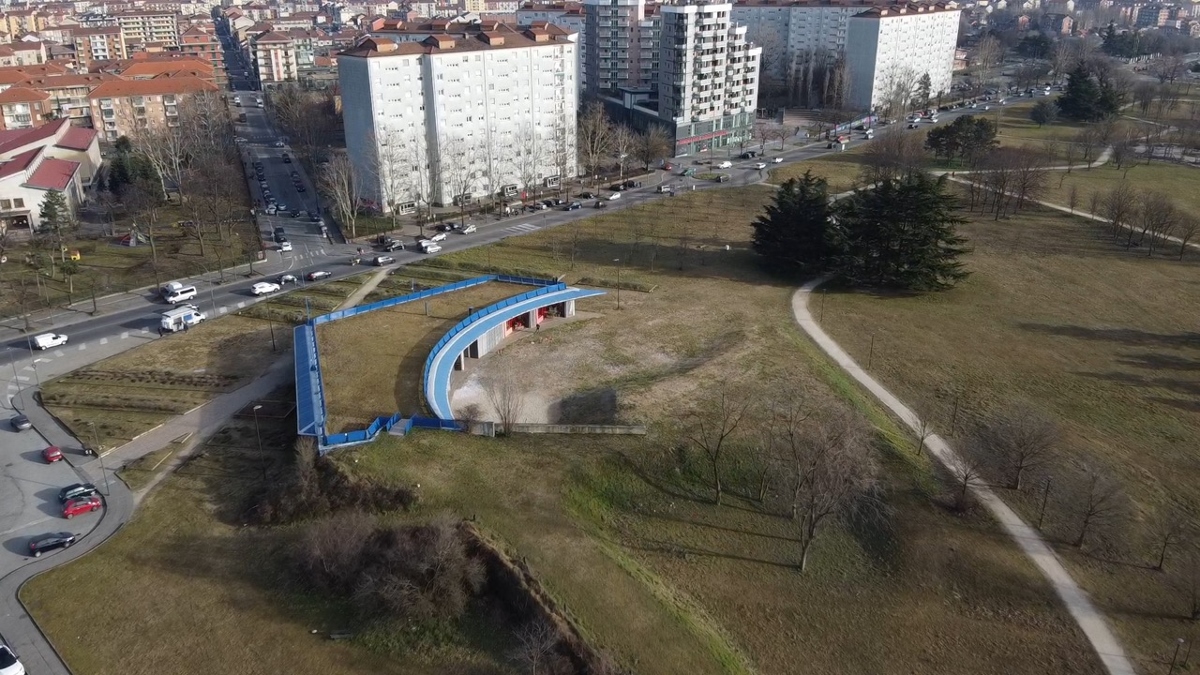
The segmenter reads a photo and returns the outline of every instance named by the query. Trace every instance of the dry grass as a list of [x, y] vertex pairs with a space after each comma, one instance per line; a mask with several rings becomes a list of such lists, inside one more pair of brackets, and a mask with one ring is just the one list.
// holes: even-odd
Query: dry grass
[[490, 282], [481, 285], [434, 297], [429, 300], [405, 304], [317, 326], [317, 334], [331, 433], [364, 428], [377, 416], [388, 416], [398, 411], [407, 416], [422, 410], [421, 380], [424, 363], [432, 346], [451, 327], [471, 312], [508, 297], [532, 290], [526, 286]]
[[1092, 193], [1098, 193], [1103, 197], [1124, 181], [1135, 190], [1160, 192], [1171, 198], [1180, 208], [1192, 213], [1200, 212], [1200, 192], [1195, 188], [1200, 182], [1200, 168], [1172, 163], [1153, 161], [1148, 165], [1143, 159], [1139, 164], [1119, 170], [1112, 163], [1089, 170], [1074, 170], [1068, 174], [1062, 171], [1051, 175], [1044, 200], [1065, 206], [1069, 205], [1069, 193], [1074, 186], [1078, 200], [1076, 210], [1081, 213], [1088, 212]]
[[274, 328], [276, 352], [272, 350], [271, 327], [267, 322], [245, 317], [232, 316], [205, 322], [188, 331], [169, 335], [59, 378], [43, 387], [43, 395], [48, 409], [70, 427], [81, 438], [92, 440], [90, 423], [94, 423], [102, 448], [117, 447], [168, 419], [203, 404], [218, 394], [241, 387], [261, 374], [274, 361], [274, 357], [290, 348], [291, 332], [280, 327]]
[[[76, 675], [197, 675], [217, 672], [374, 675], [499, 675], [510, 672], [502, 658], [511, 638], [493, 618], [471, 615], [457, 630], [452, 641], [359, 624], [349, 605], [306, 595], [281, 585], [284, 560], [280, 550], [294, 535], [289, 528], [260, 529], [242, 526], [241, 513], [250, 494], [261, 486], [263, 461], [276, 462], [287, 456], [287, 437], [295, 432], [289, 421], [262, 423], [267, 458], [257, 452], [252, 424], [243, 419], [228, 426], [150, 495], [127, 525], [101, 548], [80, 559], [34, 579], [22, 589], [20, 596]], [[356, 634], [352, 640], [332, 641], [326, 635], [344, 629]]]
[[[1127, 646], [1147, 665], [1172, 647], [1175, 638], [1192, 632], [1180, 618], [1184, 601], [1167, 584], [1168, 574], [1146, 571], [1149, 522], [1172, 504], [1192, 515], [1200, 508], [1195, 471], [1200, 434], [1200, 369], [1195, 358], [1196, 333], [1193, 308], [1200, 299], [1200, 271], [1195, 264], [1125, 252], [1095, 223], [1048, 212], [1031, 212], [1003, 222], [972, 222], [963, 229], [975, 250], [966, 260], [973, 275], [956, 290], [931, 296], [903, 297], [830, 293], [825, 301], [823, 325], [862, 362], [874, 341], [874, 370], [899, 396], [945, 430], [955, 413], [960, 430], [986, 412], [1014, 402], [1028, 402], [1061, 420], [1066, 432], [1064, 465], [1059, 471], [1059, 494], [1052, 500], [1046, 528], [1051, 538], [1070, 541], [1077, 526], [1072, 495], [1061, 486], [1087, 465], [1116, 476], [1132, 499], [1136, 525], [1118, 535], [1117, 550], [1107, 553], [1126, 565], [1103, 562], [1106, 555], [1084, 556], [1068, 546], [1059, 547], [1082, 583], [1114, 621]], [[1036, 507], [1036, 497], [1006, 493], [1004, 498], [1031, 513]]]
[[124, 465], [116, 474], [126, 483], [130, 491], [136, 492], [147, 486], [161, 471], [165, 470], [169, 459], [179, 447], [172, 444], [143, 456]]
[[860, 184], [860, 176], [862, 168], [862, 150], [864, 146], [860, 145], [853, 150], [828, 155], [815, 159], [788, 165], [770, 172], [770, 181], [775, 184], [781, 184], [791, 178], [799, 178], [807, 171], [811, 170], [814, 175], [824, 177], [828, 181], [830, 194], [835, 194], [849, 190]]
[[[748, 249], [749, 223], [771, 194], [770, 188], [755, 187], [691, 194], [447, 256], [439, 264], [465, 268], [524, 269], [574, 280], [585, 278], [651, 286], [653, 293], [622, 292], [619, 312], [614, 292], [579, 304], [592, 318], [530, 335], [472, 366], [482, 372], [514, 362], [532, 367], [531, 389], [558, 402], [559, 412], [586, 410], [596, 421], [645, 422], [653, 431], [646, 439], [602, 437], [481, 439], [425, 432], [403, 440], [389, 438], [340, 456], [349, 468], [422, 486], [425, 507], [475, 516], [532, 567], [592, 638], [643, 672], [961, 673], [967, 663], [972, 673], [1099, 672], [1096, 661], [1039, 573], [985, 517], [952, 517], [931, 499], [940, 490], [925, 459], [911, 454], [908, 440], [800, 336], [790, 313], [791, 286], [775, 282], [758, 271]], [[817, 544], [820, 552], [808, 574], [794, 572], [795, 546], [788, 521], [763, 513], [761, 505], [738, 497], [719, 509], [706, 502], [708, 492], [691, 467], [675, 467], [676, 422], [705, 389], [724, 379], [760, 380], [783, 371], [805, 386], [815, 400], [839, 407], [851, 401], [880, 428], [892, 510], [886, 528], [842, 527]], [[735, 492], [747, 491], [753, 460], [744, 456], [732, 459], [728, 478]]]

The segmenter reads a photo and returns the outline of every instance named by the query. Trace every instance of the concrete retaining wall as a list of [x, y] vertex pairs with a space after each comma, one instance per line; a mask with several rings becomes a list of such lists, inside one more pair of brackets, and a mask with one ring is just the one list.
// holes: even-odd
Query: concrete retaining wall
[[516, 433], [545, 434], [607, 434], [630, 435], [644, 435], [648, 432], [645, 427], [640, 425], [574, 425], [552, 424], [514, 424], [512, 431]]

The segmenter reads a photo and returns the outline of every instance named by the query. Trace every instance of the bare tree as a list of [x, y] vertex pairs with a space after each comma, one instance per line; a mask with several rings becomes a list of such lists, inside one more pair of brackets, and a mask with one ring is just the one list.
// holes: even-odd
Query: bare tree
[[552, 626], [544, 620], [534, 619], [517, 632], [518, 646], [515, 653], [515, 659], [522, 667], [522, 671], [530, 675], [554, 675], [559, 672], [558, 667], [561, 658], [557, 652], [558, 643], [560, 638]]
[[986, 464], [974, 451], [959, 453], [954, 469], [954, 477], [959, 481], [954, 494], [954, 509], [959, 512], [966, 512], [971, 504], [972, 490], [984, 484], [983, 480]]
[[1078, 133], [1075, 138], [1075, 143], [1080, 152], [1081, 158], [1088, 169], [1092, 168], [1091, 163], [1098, 151], [1103, 146], [1094, 127], [1088, 127]]
[[1103, 195], [1097, 190], [1093, 190], [1089, 195], [1089, 199], [1088, 206], [1090, 215], [1094, 218], [1098, 216], [1103, 205], [1104, 199]]
[[[1133, 213], [1139, 235], [1138, 245], [1147, 244], [1147, 234], [1151, 235], [1148, 245], [1149, 255], [1153, 253], [1154, 242], [1160, 236], [1166, 235], [1174, 226], [1177, 216], [1177, 210], [1170, 198], [1163, 194], [1153, 191], [1142, 191], [1138, 196], [1137, 203]], [[1127, 248], [1132, 246], [1135, 228], [1130, 226], [1126, 244]]]
[[867, 145], [863, 157], [863, 166], [860, 179], [866, 186], [886, 180], [901, 178], [922, 170], [924, 152], [922, 135], [906, 133], [900, 129], [900, 124], [884, 128], [874, 141]]
[[520, 422], [524, 414], [525, 402], [525, 389], [521, 370], [509, 364], [505, 364], [483, 381], [483, 387], [488, 400], [495, 411], [503, 434], [511, 435], [515, 425]]
[[1160, 514], [1150, 523], [1149, 534], [1153, 541], [1157, 559], [1152, 567], [1159, 572], [1164, 569], [1169, 552], [1184, 545], [1193, 533], [1188, 519], [1176, 508], [1171, 508]]
[[1065, 79], [1066, 75], [1073, 69], [1077, 59], [1077, 50], [1068, 40], [1059, 40], [1053, 53], [1051, 59], [1051, 65], [1056, 81], [1061, 82]]
[[1103, 196], [1101, 206], [1101, 213], [1109, 221], [1114, 237], [1124, 228], [1131, 226], [1131, 220], [1134, 213], [1136, 194], [1130, 185], [1123, 181]]
[[1078, 529], [1072, 545], [1080, 548], [1089, 538], [1102, 537], [1121, 519], [1124, 510], [1123, 493], [1115, 482], [1095, 472], [1091, 472], [1087, 477], [1081, 490], [1075, 495], [1074, 500], [1077, 507]]
[[1079, 203], [1079, 197], [1080, 199], [1078, 185], [1073, 183], [1069, 188], [1067, 198], [1070, 213], [1073, 215]]
[[322, 168], [318, 178], [318, 185], [322, 192], [332, 204], [340, 222], [346, 229], [351, 239], [356, 237], [356, 225], [362, 189], [361, 181], [356, 174], [353, 161], [345, 153], [337, 153], [332, 156]]
[[914, 68], [903, 68], [895, 70], [889, 74], [883, 89], [883, 107], [885, 118], [900, 118], [906, 113], [913, 100], [915, 90], [920, 76]]
[[798, 532], [800, 551], [798, 567], [803, 572], [806, 568], [811, 548], [827, 521], [851, 513], [873, 495], [878, 485], [878, 467], [870, 447], [869, 434], [859, 420], [847, 414], [830, 417], [817, 424], [796, 430], [794, 420], [787, 425], [785, 444], [787, 451], [786, 470], [791, 481], [788, 505]]
[[1188, 213], [1183, 213], [1180, 217], [1179, 223], [1176, 229], [1180, 243], [1179, 260], [1182, 260], [1190, 242], [1200, 230], [1200, 220]]
[[656, 125], [652, 125], [644, 133], [639, 136], [635, 149], [637, 158], [644, 166], [648, 170], [657, 162], [671, 153], [671, 140], [663, 129]]
[[750, 397], [723, 381], [716, 388], [700, 399], [687, 418], [685, 435], [691, 443], [704, 452], [712, 475], [715, 494], [714, 503], [720, 506], [723, 493], [721, 477], [721, 465], [723, 454], [728, 448], [730, 437], [736, 433], [751, 405]]
[[1021, 491], [1026, 473], [1042, 467], [1052, 460], [1061, 435], [1058, 425], [1032, 407], [1016, 406], [1001, 411], [982, 424], [974, 435], [974, 445], [983, 451], [987, 459], [1001, 470], [1006, 477], [1007, 487]]
[[633, 157], [638, 141], [636, 133], [626, 125], [620, 124], [613, 129], [612, 136], [612, 151], [619, 170], [619, 179], [623, 180], [624, 172], [627, 165]]
[[971, 60], [973, 66], [977, 67], [981, 84], [986, 86], [990, 81], [990, 71], [1002, 60], [1004, 48], [1002, 44], [995, 36], [989, 35], [978, 42], [972, 55]]
[[177, 127], [163, 126], [135, 128], [129, 135], [135, 152], [146, 160], [156, 171], [164, 199], [168, 197], [170, 189], [174, 189], [180, 196], [180, 201], [184, 200], [184, 167], [187, 160], [188, 141]]
[[539, 182], [543, 175], [543, 169], [549, 162], [552, 143], [543, 140], [539, 131], [531, 122], [524, 122], [518, 127], [514, 143], [514, 151], [511, 156], [514, 172], [520, 182], [521, 189], [531, 197], [536, 194], [539, 187]]
[[1016, 156], [1014, 179], [1014, 190], [1016, 194], [1016, 210], [1027, 206], [1029, 201], [1038, 201], [1045, 193], [1049, 176], [1045, 155], [1023, 148]]
[[458, 205], [460, 212], [460, 221], [465, 224], [465, 211], [470, 202], [474, 199], [482, 172], [477, 163], [478, 151], [463, 136], [444, 137], [439, 145], [437, 174], [443, 187], [442, 201], [445, 201], [447, 189], [453, 204]]
[[406, 193], [411, 181], [411, 157], [406, 146], [406, 139], [403, 134], [395, 130], [386, 130], [367, 147], [374, 148], [371, 158], [373, 177], [378, 181], [379, 207], [391, 215], [393, 229], [397, 228], [398, 204], [406, 199]]
[[584, 110], [579, 119], [577, 127], [577, 145], [580, 158], [590, 177], [594, 179], [604, 158], [611, 154], [614, 144], [614, 130], [601, 102], [591, 102]]

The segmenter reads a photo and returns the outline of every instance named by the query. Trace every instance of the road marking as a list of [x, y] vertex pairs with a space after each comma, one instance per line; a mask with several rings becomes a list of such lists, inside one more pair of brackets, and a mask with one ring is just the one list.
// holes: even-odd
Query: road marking
[[148, 327], [144, 327], [139, 331], [144, 334], [145, 334], [150, 332]]
[[103, 345], [108, 344], [108, 338], [101, 338], [100, 340], [100, 344]]
[[54, 352], [55, 357], [60, 357], [64, 356], [64, 352], [60, 349]]
[[224, 306], [222, 306], [218, 308], [218, 314], [224, 314], [228, 312], [228, 308]]
[[87, 347], [86, 343], [78, 345], [78, 351], [85, 351]]
[[243, 301], [239, 301], [236, 306], [240, 309], [245, 307], [246, 305], [247, 304]]
[[30, 381], [30, 378], [26, 376], [21, 375], [17, 375], [17, 380], [21, 382], [26, 382]]
[[532, 232], [542, 228], [541, 226], [525, 223], [516, 226], [505, 228], [505, 232]]
[[56, 518], [49, 516], [18, 526], [2, 532], [0, 532], [0, 536], [7, 535], [51, 520], [55, 520]]
[[120, 334], [120, 339], [127, 339], [130, 335], [128, 331], [125, 331]]

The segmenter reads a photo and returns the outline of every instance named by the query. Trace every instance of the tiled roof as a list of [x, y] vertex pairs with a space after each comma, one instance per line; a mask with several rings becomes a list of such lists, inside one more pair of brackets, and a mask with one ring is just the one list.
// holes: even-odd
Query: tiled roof
[[25, 184], [31, 187], [49, 190], [65, 190], [78, 171], [80, 164], [79, 162], [48, 157], [44, 159], [33, 173], [27, 180]]
[[[426, 54], [513, 48], [563, 44], [568, 41], [570, 33], [552, 24], [544, 24], [534, 27], [525, 28], [489, 21], [485, 32], [483, 24], [461, 24], [440, 20], [409, 23], [389, 20], [371, 37], [339, 55], [367, 58], [383, 56]], [[393, 42], [387, 38], [388, 33], [430, 35], [420, 42], [406, 41]]]
[[0, 179], [6, 178], [24, 172], [28, 168], [42, 151], [44, 149], [39, 147], [27, 151], [17, 155], [0, 165]]
[[26, 87], [20, 86], [13, 86], [0, 93], [0, 104], [37, 102], [47, 100], [51, 97], [47, 93]]
[[89, 148], [98, 135], [97, 130], [74, 126], [71, 126], [59, 140], [55, 145], [59, 147], [76, 150], [85, 151]]
[[39, 127], [17, 130], [17, 134], [0, 138], [0, 156], [8, 154], [22, 147], [56, 136], [63, 127], [69, 125], [69, 121], [64, 119], [49, 122]]
[[212, 65], [201, 59], [193, 57], [185, 59], [174, 59], [155, 61], [141, 61], [132, 63], [119, 71], [122, 76], [129, 78], [153, 76], [185, 70], [195, 72], [207, 73], [210, 78], [213, 73]]
[[106, 82], [98, 87], [89, 94], [89, 99], [118, 98], [133, 96], [192, 93], [219, 90], [214, 84], [194, 77], [168, 77], [140, 80], [118, 80]]
[[15, 51], [41, 51], [43, 48], [43, 43], [39, 41], [31, 42], [19, 41], [10, 43], [9, 46]]
[[83, 86], [97, 86], [106, 81], [118, 78], [114, 75], [106, 73], [84, 73], [80, 74], [74, 74], [44, 77], [30, 77], [15, 85], [41, 90]]
[[291, 41], [289, 37], [273, 31], [269, 31], [260, 35], [253, 40], [257, 43], [286, 43]]

